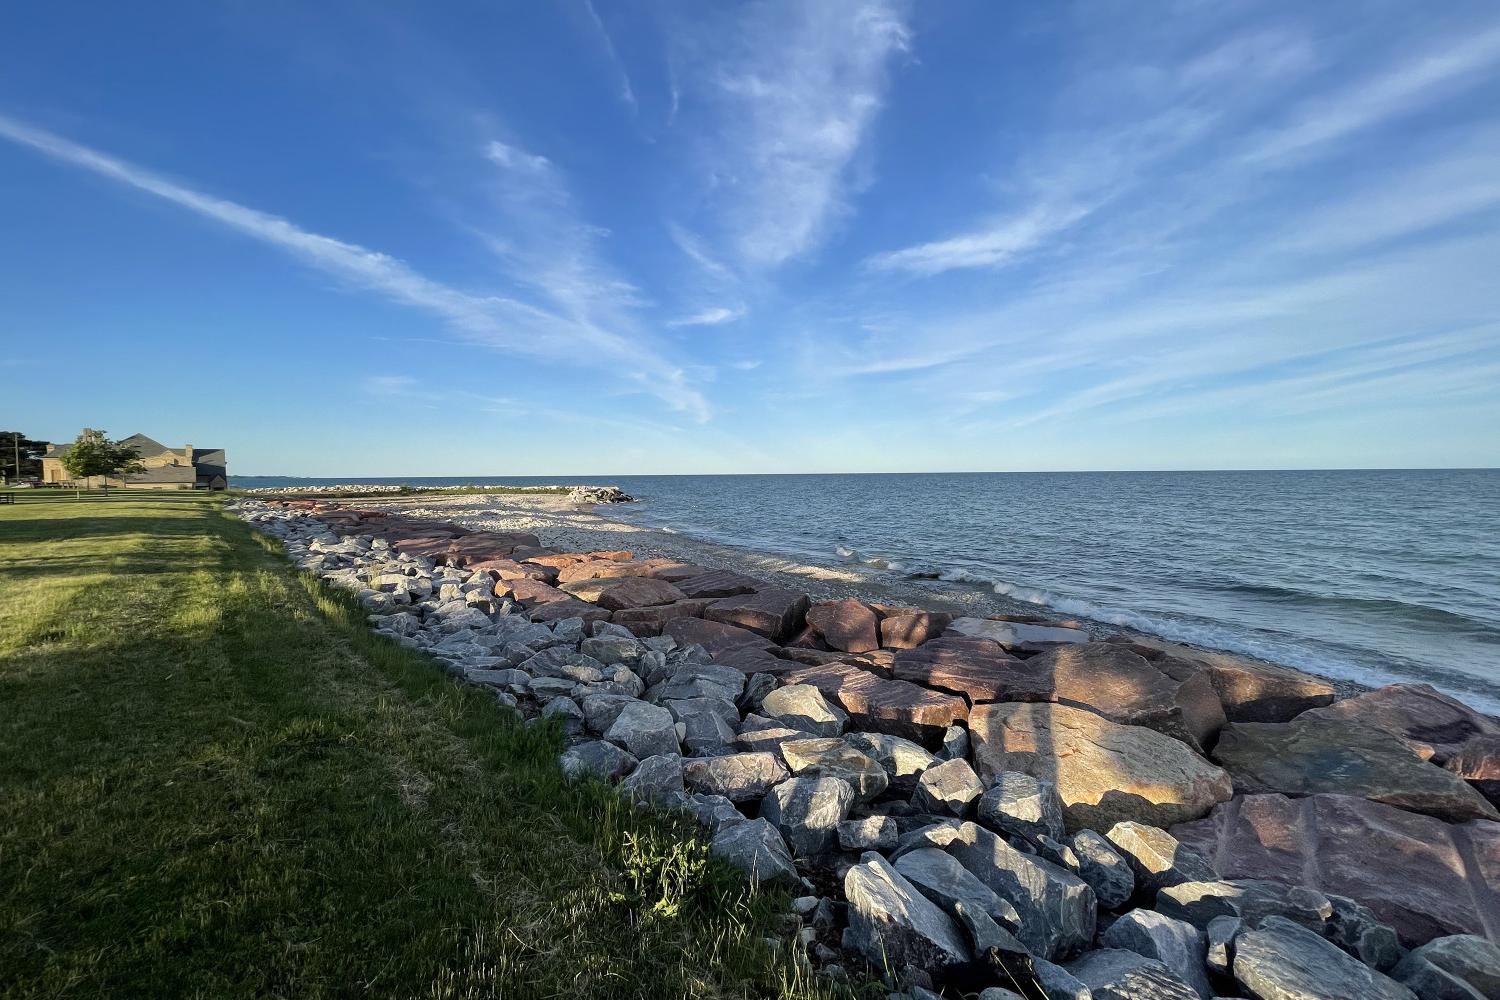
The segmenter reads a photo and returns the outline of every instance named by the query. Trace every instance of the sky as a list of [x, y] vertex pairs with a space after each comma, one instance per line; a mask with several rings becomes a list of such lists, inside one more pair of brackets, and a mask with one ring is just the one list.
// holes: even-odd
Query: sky
[[84, 426], [227, 450], [232, 474], [332, 476], [1500, 466], [1500, 6], [1473, 2], [902, 2], [879, 0], [703, 4], [557, 0], [551, 3], [172, 2], [138, 5], [63, 1], [0, 8], [0, 426], [67, 441]]

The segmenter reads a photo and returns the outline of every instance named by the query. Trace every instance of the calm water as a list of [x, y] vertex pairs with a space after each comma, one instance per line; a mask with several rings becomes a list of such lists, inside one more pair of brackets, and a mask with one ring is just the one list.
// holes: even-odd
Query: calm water
[[[610, 516], [824, 564], [858, 561], [875, 572], [935, 580], [934, 586], [981, 587], [1021, 602], [1369, 683], [1426, 680], [1489, 712], [1500, 711], [1500, 470], [1423, 471], [587, 477], [559, 479], [478, 478], [475, 482], [610, 482], [645, 501], [613, 510]], [[236, 478], [236, 485], [284, 485], [295, 481]], [[450, 484], [469, 479], [377, 481]]]

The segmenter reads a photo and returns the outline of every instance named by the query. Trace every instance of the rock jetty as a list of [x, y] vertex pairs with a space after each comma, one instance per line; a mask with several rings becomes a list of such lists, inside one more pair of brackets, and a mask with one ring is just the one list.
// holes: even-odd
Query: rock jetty
[[375, 631], [428, 654], [524, 717], [556, 719], [568, 738], [560, 763], [567, 773], [615, 783], [628, 800], [693, 813], [715, 853], [754, 882], [790, 890], [800, 943], [820, 976], [883, 979], [910, 997], [1061, 998], [1500, 1000], [1500, 814], [1496, 811], [1499, 723], [1425, 687], [1401, 684], [1336, 703], [1329, 683], [1282, 667], [1132, 635], [1098, 640], [1064, 622], [968, 618], [851, 600], [823, 601], [745, 575], [621, 552], [561, 552], [524, 533], [499, 534], [327, 502], [240, 500], [233, 508], [256, 528], [281, 540], [297, 565], [358, 596]]

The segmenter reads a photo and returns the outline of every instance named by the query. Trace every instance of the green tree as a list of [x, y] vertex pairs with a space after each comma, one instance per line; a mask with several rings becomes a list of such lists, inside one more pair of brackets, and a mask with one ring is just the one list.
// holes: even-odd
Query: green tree
[[8, 432], [0, 431], [0, 477], [9, 481], [41, 478], [41, 459], [47, 449], [47, 442], [31, 439], [19, 432]]
[[135, 448], [108, 439], [104, 431], [85, 428], [61, 458], [61, 462], [72, 479], [79, 480], [95, 476], [120, 478], [143, 471], [144, 467]]

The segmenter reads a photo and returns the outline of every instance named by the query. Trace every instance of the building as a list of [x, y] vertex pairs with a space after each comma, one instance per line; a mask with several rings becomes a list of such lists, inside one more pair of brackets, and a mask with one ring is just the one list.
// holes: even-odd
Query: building
[[85, 485], [90, 487], [105, 486], [157, 489], [198, 489], [223, 490], [227, 488], [227, 464], [224, 450], [195, 448], [191, 444], [179, 449], [169, 449], [158, 442], [139, 433], [120, 443], [135, 448], [145, 470], [139, 473], [120, 478], [90, 477], [86, 483], [73, 481], [62, 464], [61, 459], [71, 445], [49, 445], [42, 459], [42, 483], [47, 484]]

